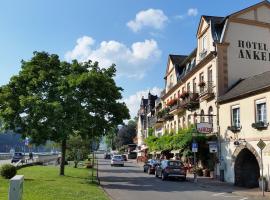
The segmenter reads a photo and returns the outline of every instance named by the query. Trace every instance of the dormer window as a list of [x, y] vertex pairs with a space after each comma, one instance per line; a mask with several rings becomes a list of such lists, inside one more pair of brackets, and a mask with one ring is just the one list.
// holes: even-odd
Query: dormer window
[[202, 42], [202, 51], [200, 52], [206, 52], [207, 50], [207, 35], [205, 35], [204, 37], [203, 35]]
[[203, 36], [203, 37], [201, 41], [201, 48], [200, 55], [200, 59], [203, 59], [207, 54], [207, 35]]
[[193, 58], [191, 62], [191, 67], [192, 69], [195, 65], [195, 58]]

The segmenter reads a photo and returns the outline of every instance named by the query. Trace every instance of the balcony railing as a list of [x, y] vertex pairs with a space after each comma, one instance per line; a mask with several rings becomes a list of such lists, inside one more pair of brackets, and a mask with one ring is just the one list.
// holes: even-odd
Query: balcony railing
[[210, 81], [206, 82], [207, 83], [201, 85], [200, 88], [200, 98], [203, 100], [208, 100], [214, 98], [213, 82], [214, 81]]
[[181, 107], [186, 109], [190, 111], [197, 110], [195, 109], [199, 108], [199, 94], [197, 93], [189, 93], [189, 95], [180, 102], [180, 105]]

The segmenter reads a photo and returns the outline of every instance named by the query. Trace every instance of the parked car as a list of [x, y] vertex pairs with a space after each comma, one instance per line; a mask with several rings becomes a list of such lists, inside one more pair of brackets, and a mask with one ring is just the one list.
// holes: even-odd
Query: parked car
[[147, 174], [151, 174], [155, 173], [155, 169], [156, 167], [159, 163], [159, 161], [154, 159], [150, 159], [144, 164], [143, 169], [143, 171], [149, 173]]
[[123, 155], [113, 155], [112, 159], [111, 160], [111, 166], [119, 165], [120, 166], [124, 166], [124, 160], [122, 156]]
[[107, 153], [104, 154], [104, 159], [111, 159], [111, 154]]
[[25, 157], [23, 153], [19, 152], [15, 152], [11, 160], [11, 163], [16, 163], [20, 161], [20, 159], [23, 164], [25, 161]]
[[127, 157], [124, 153], [122, 156], [125, 162], [126, 160], [127, 162]]
[[158, 165], [156, 166], [155, 175], [157, 177], [161, 177], [162, 180], [165, 180], [169, 178], [179, 178], [182, 180], [186, 180], [186, 169], [181, 161], [177, 160], [163, 160], [160, 165]]

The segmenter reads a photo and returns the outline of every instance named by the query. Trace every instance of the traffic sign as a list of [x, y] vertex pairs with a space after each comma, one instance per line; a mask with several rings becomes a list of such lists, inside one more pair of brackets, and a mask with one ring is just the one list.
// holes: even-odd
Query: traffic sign
[[198, 143], [192, 143], [192, 152], [198, 152]]
[[266, 144], [261, 138], [260, 140], [257, 144], [258, 147], [262, 150], [265, 148]]

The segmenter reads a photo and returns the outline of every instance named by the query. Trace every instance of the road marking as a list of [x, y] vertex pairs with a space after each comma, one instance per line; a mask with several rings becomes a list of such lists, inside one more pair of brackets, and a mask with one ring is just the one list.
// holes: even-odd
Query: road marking
[[220, 196], [226, 194], [224, 193], [216, 193], [218, 194], [213, 194], [213, 196]]
[[247, 197], [237, 196], [231, 195], [227, 195], [227, 193], [218, 193], [211, 195], [217, 197], [232, 198], [241, 198], [238, 200], [247, 200], [248, 198]]

